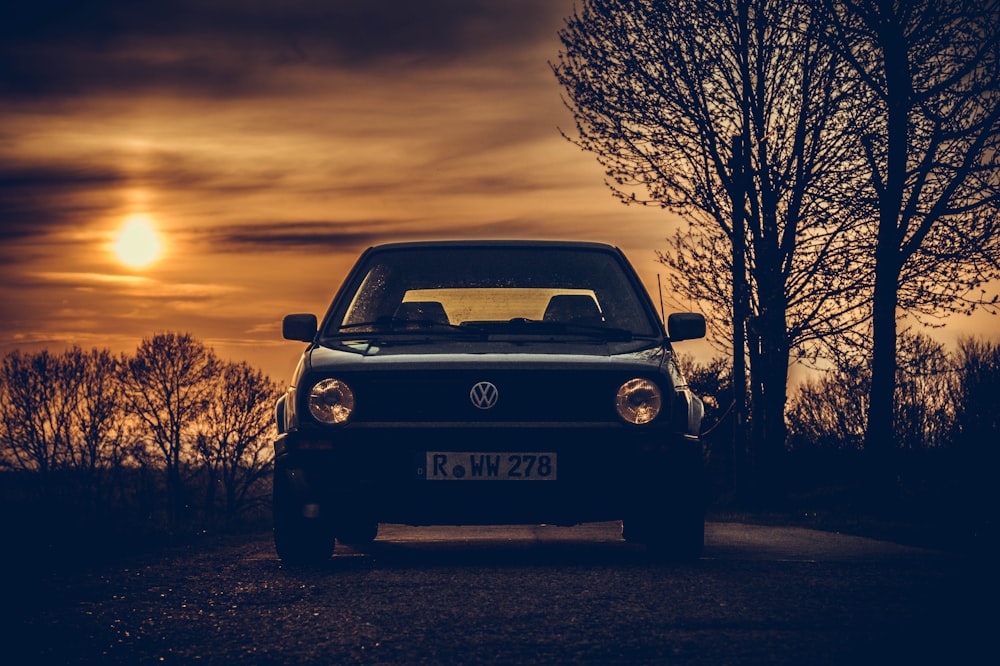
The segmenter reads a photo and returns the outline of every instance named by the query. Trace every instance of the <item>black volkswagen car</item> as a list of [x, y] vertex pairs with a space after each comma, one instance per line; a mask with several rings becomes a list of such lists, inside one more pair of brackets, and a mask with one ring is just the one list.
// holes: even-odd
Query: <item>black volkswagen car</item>
[[619, 249], [605, 244], [573, 242], [452, 241], [387, 244], [370, 248], [361, 255], [320, 323], [313, 314], [291, 314], [282, 321], [284, 338], [308, 343], [286, 392], [276, 403], [274, 537], [279, 557], [288, 562], [316, 562], [330, 557], [336, 541], [360, 546], [376, 538], [379, 523], [428, 524], [571, 524], [622, 519], [624, 537], [667, 557], [697, 558], [704, 541], [703, 454], [699, 434], [703, 403], [690, 392], [678, 368], [670, 343], [704, 336], [705, 320], [696, 313], [671, 314], [667, 333], [635, 271]]

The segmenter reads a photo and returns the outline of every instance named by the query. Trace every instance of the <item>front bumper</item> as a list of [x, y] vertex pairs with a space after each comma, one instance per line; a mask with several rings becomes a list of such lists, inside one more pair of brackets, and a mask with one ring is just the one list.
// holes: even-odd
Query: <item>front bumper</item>
[[[572, 524], [581, 522], [618, 519], [648, 504], [690, 503], [702, 501], [703, 453], [699, 440], [660, 429], [640, 429], [618, 424], [597, 425], [537, 424], [353, 424], [331, 436], [329, 431], [307, 430], [280, 434], [275, 441], [276, 473], [287, 481], [298, 502], [312, 512], [335, 520], [345, 516], [363, 516], [374, 521], [413, 524], [476, 524], [533, 523]], [[427, 452], [515, 453], [554, 453], [558, 461], [558, 474], [555, 480], [428, 480]]]

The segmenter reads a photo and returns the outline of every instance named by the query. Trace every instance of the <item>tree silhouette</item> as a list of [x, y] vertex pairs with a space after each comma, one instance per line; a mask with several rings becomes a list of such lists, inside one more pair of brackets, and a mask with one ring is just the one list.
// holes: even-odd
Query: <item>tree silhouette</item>
[[[117, 356], [107, 350], [71, 348], [61, 353], [13, 351], [0, 360], [0, 496], [10, 511], [12, 538], [62, 552], [76, 539], [91, 538], [94, 549], [129, 547], [155, 534], [158, 541], [167, 532], [231, 526], [249, 510], [265, 504], [271, 492], [267, 483], [273, 460], [270, 446], [277, 389], [271, 380], [245, 363], [222, 363], [206, 345], [185, 334], [165, 333], [143, 340], [135, 356]], [[199, 499], [192, 492], [217, 488], [223, 490], [226, 524], [213, 522], [214, 495], [206, 506], [181, 500]], [[216, 475], [207, 486], [205, 476]]]
[[16, 351], [6, 356], [0, 366], [0, 437], [3, 443], [8, 465], [15, 468], [37, 472], [45, 479], [53, 471], [69, 467], [71, 462], [71, 434], [72, 414], [76, 408], [81, 372], [60, 355], [54, 355], [45, 350], [33, 355]]
[[86, 353], [79, 347], [73, 347], [63, 354], [67, 374], [79, 377], [78, 394], [73, 406], [72, 423], [72, 441], [70, 452], [74, 467], [93, 479], [103, 470], [121, 465], [127, 455], [127, 429], [125, 421], [124, 399], [117, 381], [120, 361], [109, 351], [94, 349]]
[[[860, 147], [845, 139], [845, 131], [859, 123], [854, 90], [837, 52], [828, 46], [825, 12], [796, 0], [680, 0], [668, 3], [651, 0], [585, 1], [560, 34], [564, 48], [553, 68], [576, 119], [575, 142], [603, 165], [608, 186], [624, 203], [652, 204], [681, 213], [691, 224], [673, 236], [671, 252], [661, 253], [673, 292], [721, 313], [720, 322], [735, 316], [734, 339], [742, 338], [744, 312], [732, 309], [742, 301], [740, 285], [745, 282], [750, 313], [746, 331], [750, 364], [752, 449], [759, 493], [775, 492], [782, 486], [787, 375], [791, 350], [806, 354], [834, 335], [846, 335], [867, 313], [860, 284], [866, 273], [848, 250], [863, 229], [851, 197], [862, 187], [857, 171], [864, 158]], [[734, 349], [734, 368], [742, 367], [743, 349]], [[732, 249], [746, 245], [746, 267]]]
[[[958, 369], [958, 387], [955, 393], [955, 418], [953, 438], [960, 447], [988, 451], [993, 459], [1000, 457], [1000, 408], [996, 397], [1000, 394], [1000, 343], [988, 342], [976, 339], [967, 338], [960, 341], [956, 364]], [[995, 465], [982, 469], [988, 475], [994, 475]]]
[[[245, 363], [226, 363], [215, 379], [213, 394], [198, 425], [197, 451], [209, 473], [209, 492], [213, 494], [216, 482], [220, 482], [224, 490], [226, 523], [230, 525], [240, 512], [261, 500], [251, 494], [258, 481], [270, 474], [273, 464], [270, 448], [273, 431], [274, 403], [279, 392], [275, 383]], [[214, 496], [207, 501], [209, 508], [214, 505]]]
[[872, 457], [874, 484], [883, 487], [891, 481], [891, 453], [897, 440], [893, 427], [898, 312], [925, 318], [970, 311], [978, 305], [996, 301], [979, 288], [1000, 275], [1000, 5], [994, 0], [825, 0], [831, 19], [831, 40], [846, 58], [863, 93], [859, 100], [870, 114], [856, 130], [856, 140], [866, 153], [864, 164], [875, 222], [873, 248], [858, 248], [874, 255], [872, 381], [865, 448]]
[[220, 363], [213, 351], [189, 335], [167, 332], [143, 339], [137, 349], [135, 356], [122, 358], [121, 384], [131, 410], [139, 419], [150, 436], [152, 444], [166, 470], [168, 505], [168, 520], [176, 526], [182, 514], [184, 480], [182, 474], [182, 463], [186, 454], [191, 450], [194, 425], [211, 403]]
[[790, 433], [789, 444], [794, 451], [811, 448], [823, 450], [861, 450], [863, 441], [870, 381], [870, 369], [862, 363], [844, 361], [839, 367], [825, 372], [821, 376], [808, 378], [799, 384], [790, 402], [787, 416]]
[[1000, 462], [1000, 407], [996, 398], [1000, 393], [1000, 343], [971, 339], [962, 339], [957, 353], [958, 389], [955, 395], [955, 417], [952, 436], [954, 444], [956, 461], [953, 487], [950, 491], [957, 509], [952, 515], [955, 522], [963, 526], [966, 537], [985, 554], [995, 552], [996, 545], [1000, 540], [1000, 529], [996, 514], [996, 471]]
[[903, 332], [898, 344], [894, 415], [894, 431], [901, 448], [917, 451], [940, 448], [950, 444], [950, 433], [955, 413], [955, 396], [958, 390], [955, 363], [943, 344], [922, 333]]

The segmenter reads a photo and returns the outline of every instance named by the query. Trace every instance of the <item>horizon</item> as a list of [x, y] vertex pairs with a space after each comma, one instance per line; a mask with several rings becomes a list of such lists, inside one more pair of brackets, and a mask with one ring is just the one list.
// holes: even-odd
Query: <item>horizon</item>
[[[289, 378], [303, 346], [280, 338], [281, 317], [291, 312], [323, 313], [356, 257], [369, 245], [406, 240], [479, 239], [558, 239], [599, 241], [619, 246], [632, 262], [658, 307], [656, 251], [682, 221], [675, 214], [652, 207], [624, 206], [608, 190], [598, 161], [561, 135], [575, 126], [549, 65], [561, 50], [558, 33], [575, 2], [384, 2], [376, 7], [324, 2], [266, 3], [250, 6], [218, 0], [207, 3], [41, 3], [9, 10], [0, 34], [1, 142], [6, 157], [0, 171], [2, 354], [82, 347], [132, 353], [142, 339], [164, 331], [188, 332], [228, 360], [245, 361], [281, 383]], [[950, 345], [963, 335], [998, 338], [1000, 326], [984, 312], [927, 333]], [[716, 353], [688, 342], [677, 349], [705, 361]]]

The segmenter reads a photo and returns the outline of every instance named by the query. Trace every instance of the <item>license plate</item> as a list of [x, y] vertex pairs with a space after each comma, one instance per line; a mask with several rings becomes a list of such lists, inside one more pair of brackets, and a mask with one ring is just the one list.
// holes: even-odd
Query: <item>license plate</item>
[[557, 479], [557, 456], [555, 452], [453, 452], [427, 451], [425, 459], [424, 478], [429, 481], [553, 481]]

